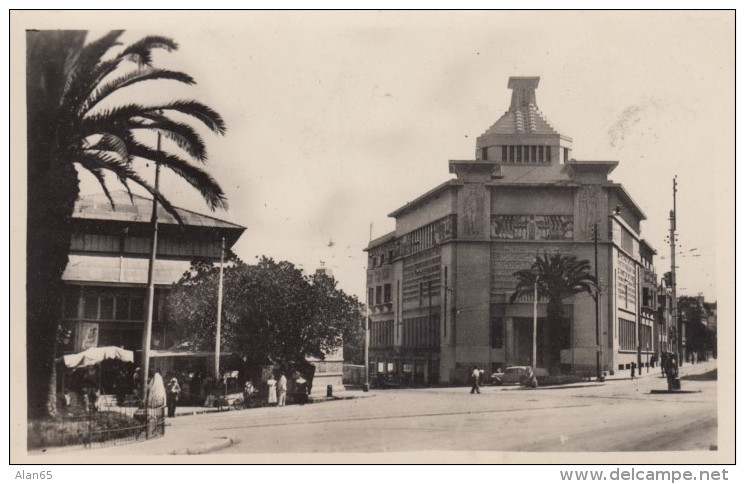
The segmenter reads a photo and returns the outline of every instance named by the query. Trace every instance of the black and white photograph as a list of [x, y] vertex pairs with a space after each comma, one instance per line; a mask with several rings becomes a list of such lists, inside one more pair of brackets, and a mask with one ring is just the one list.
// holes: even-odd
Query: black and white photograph
[[370, 463], [563, 463], [734, 464], [735, 330], [735, 11], [474, 10], [10, 11], [11, 147], [10, 461], [15, 464]]

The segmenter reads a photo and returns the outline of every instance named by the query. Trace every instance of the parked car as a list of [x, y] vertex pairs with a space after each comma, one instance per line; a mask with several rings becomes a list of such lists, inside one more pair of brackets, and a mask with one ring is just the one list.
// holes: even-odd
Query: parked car
[[509, 384], [520, 384], [523, 378], [527, 376], [529, 372], [529, 366], [512, 366], [514, 367], [509, 367], [503, 372], [497, 372], [492, 374], [491, 377], [492, 383], [496, 385]]

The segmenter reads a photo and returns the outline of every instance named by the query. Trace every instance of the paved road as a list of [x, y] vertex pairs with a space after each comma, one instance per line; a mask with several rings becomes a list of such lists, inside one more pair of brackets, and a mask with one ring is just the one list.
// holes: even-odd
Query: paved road
[[703, 390], [699, 393], [672, 395], [650, 395], [651, 388], [665, 388], [664, 379], [650, 376], [632, 381], [615, 381], [602, 386], [575, 388], [527, 390], [488, 387], [479, 395], [471, 395], [464, 389], [397, 390], [377, 393], [374, 397], [347, 402], [335, 402], [306, 409], [295, 408], [283, 415], [277, 412], [258, 418], [245, 418], [213, 421], [213, 430], [240, 440], [235, 446], [225, 449], [220, 453], [297, 452], [369, 452], [435, 450], [513, 451], [609, 451], [706, 450], [717, 444], [716, 381], [684, 382], [686, 388]]
[[[717, 444], [716, 379], [701, 376], [683, 382], [683, 390], [701, 390], [697, 393], [674, 394], [651, 394], [649, 390], [666, 388], [665, 380], [655, 373], [635, 380], [618, 380], [570, 388], [524, 390], [513, 387], [484, 387], [481, 395], [471, 395], [466, 388], [376, 391], [363, 398], [302, 406], [245, 410], [181, 417], [171, 420], [164, 438], [128, 446], [90, 450], [75, 454], [95, 459], [108, 455], [159, 455], [227, 437], [238, 442], [213, 454], [292, 453], [340, 452], [405, 452], [431, 450], [516, 451], [619, 451], [708, 450]], [[713, 374], [715, 362], [684, 367], [683, 374]]]

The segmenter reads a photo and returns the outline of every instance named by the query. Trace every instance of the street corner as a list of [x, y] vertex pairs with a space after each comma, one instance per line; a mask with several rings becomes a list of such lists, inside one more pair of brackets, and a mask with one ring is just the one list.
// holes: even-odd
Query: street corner
[[219, 437], [208, 440], [208, 442], [200, 443], [200, 444], [184, 448], [174, 450], [169, 453], [172, 455], [198, 455], [218, 451], [232, 446], [239, 442], [239, 440], [228, 437]]

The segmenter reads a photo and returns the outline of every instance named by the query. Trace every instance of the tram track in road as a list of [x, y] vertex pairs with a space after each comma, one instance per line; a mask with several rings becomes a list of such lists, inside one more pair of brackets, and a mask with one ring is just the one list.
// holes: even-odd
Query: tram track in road
[[454, 416], [459, 415], [478, 415], [545, 410], [555, 410], [573, 408], [591, 407], [593, 405], [587, 404], [577, 405], [549, 406], [525, 408], [509, 408], [486, 410], [454, 411], [448, 412], [413, 413], [390, 415], [382, 415], [338, 418], [330, 418], [311, 420], [301, 420], [288, 417], [288, 421], [284, 422], [280, 422], [274, 421], [266, 423], [259, 423], [248, 425], [233, 425], [229, 427], [218, 427], [208, 429], [211, 431], [219, 431], [288, 426], [301, 424], [308, 425], [332, 423], [353, 422], [401, 419], [424, 418]]

